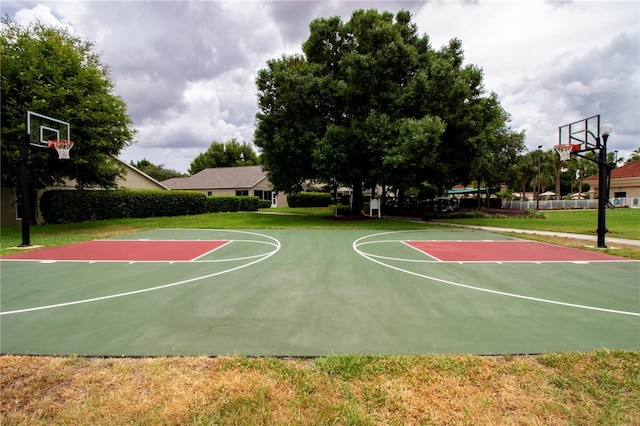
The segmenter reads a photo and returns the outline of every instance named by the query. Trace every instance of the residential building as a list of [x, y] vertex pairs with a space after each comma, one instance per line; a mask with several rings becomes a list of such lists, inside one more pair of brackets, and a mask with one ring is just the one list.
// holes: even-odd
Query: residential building
[[274, 191], [272, 186], [261, 166], [250, 166], [211, 168], [205, 169], [191, 176], [182, 178], [173, 178], [162, 181], [163, 185], [175, 190], [192, 190], [201, 192], [209, 196], [255, 196], [265, 200], [271, 200], [271, 207], [288, 207], [286, 194]]
[[[609, 188], [609, 199], [613, 204], [617, 206], [640, 207], [639, 203], [640, 195], [640, 160], [616, 168], [611, 171], [611, 176]], [[599, 178], [597, 174], [584, 179], [590, 186], [590, 198], [598, 198], [599, 190]]]

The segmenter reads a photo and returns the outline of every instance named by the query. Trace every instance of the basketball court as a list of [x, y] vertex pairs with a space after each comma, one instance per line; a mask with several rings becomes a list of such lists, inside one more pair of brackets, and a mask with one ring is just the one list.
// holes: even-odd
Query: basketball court
[[374, 232], [363, 230], [226, 230], [162, 229], [116, 238], [22, 252], [0, 258], [1, 353], [6, 354], [88, 355], [101, 356], [210, 355], [318, 356], [343, 353], [386, 354], [445, 353], [512, 354], [601, 349], [637, 349], [640, 345], [640, 262], [606, 254], [516, 239], [482, 231], [460, 230]]

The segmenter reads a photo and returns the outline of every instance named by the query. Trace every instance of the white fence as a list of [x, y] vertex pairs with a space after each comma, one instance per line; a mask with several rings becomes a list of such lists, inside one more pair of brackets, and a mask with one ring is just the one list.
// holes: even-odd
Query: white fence
[[[586, 199], [584, 200], [550, 200], [530, 201], [513, 200], [504, 202], [504, 207], [510, 209], [594, 209], [598, 209], [598, 199]], [[625, 197], [621, 198], [611, 198], [609, 201], [616, 207], [623, 207], [640, 208], [640, 198], [634, 198]]]

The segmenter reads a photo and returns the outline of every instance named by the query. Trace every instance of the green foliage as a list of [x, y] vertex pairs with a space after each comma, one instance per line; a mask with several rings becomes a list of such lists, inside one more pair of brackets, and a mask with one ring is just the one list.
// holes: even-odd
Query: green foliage
[[255, 211], [258, 211], [260, 199], [254, 196], [209, 196], [206, 200], [206, 212], [212, 213], [221, 212]]
[[260, 199], [259, 202], [259, 208], [270, 208], [272, 203], [270, 200], [266, 200]]
[[26, 134], [25, 112], [28, 110], [69, 122], [71, 126], [71, 138], [75, 143], [70, 161], [59, 161], [45, 156], [29, 159], [30, 185], [34, 188], [42, 188], [65, 179], [75, 179], [79, 188], [95, 186], [105, 188], [114, 187], [123, 170], [112, 158], [124, 148], [132, 143], [135, 132], [124, 101], [112, 94], [113, 88], [108, 68], [101, 63], [99, 55], [94, 52], [92, 43], [84, 41], [61, 27], [48, 27], [40, 23], [23, 28], [3, 17], [0, 33], [0, 46], [2, 58], [1, 91], [1, 110], [2, 184], [13, 188], [17, 187], [17, 170], [13, 166], [18, 156], [19, 145]]
[[50, 190], [45, 192], [41, 197], [40, 206], [45, 223], [52, 224], [69, 223], [108, 219], [129, 218], [168, 217], [220, 212], [257, 211], [260, 198], [251, 196], [240, 197], [234, 196], [218, 196], [208, 197], [202, 193], [191, 191], [118, 190], [99, 191]]
[[625, 165], [631, 164], [632, 163], [636, 161], [640, 161], [640, 147], [639, 147], [632, 152], [630, 157], [625, 161]]
[[261, 149], [264, 167], [276, 190], [298, 192], [304, 179], [320, 179], [326, 182], [339, 182], [353, 187], [353, 212], [362, 209], [361, 189], [379, 184], [393, 187], [399, 191], [429, 182], [443, 189], [454, 183], [466, 183], [483, 175], [492, 182], [501, 180], [509, 168], [496, 168], [495, 164], [509, 165], [523, 146], [524, 134], [512, 132], [505, 126], [509, 116], [501, 107], [495, 94], [484, 94], [482, 70], [475, 66], [464, 66], [462, 44], [455, 39], [440, 51], [433, 50], [426, 35], [420, 37], [408, 11], [393, 13], [373, 10], [355, 10], [347, 23], [337, 17], [316, 19], [310, 25], [310, 35], [303, 45], [304, 55], [287, 56], [269, 61], [256, 80], [259, 110], [254, 142]]
[[491, 215], [481, 211], [477, 210], [470, 210], [472, 211], [467, 211], [451, 213], [428, 213], [423, 216], [424, 220], [429, 220], [452, 219], [463, 219], [480, 218], [501, 217], [497, 215]]
[[312, 192], [300, 192], [300, 193], [287, 194], [287, 202], [290, 207], [324, 207], [328, 206], [332, 203], [332, 199], [331, 194], [326, 193]]
[[247, 166], [259, 164], [259, 160], [256, 154], [250, 145], [246, 142], [240, 143], [234, 138], [225, 143], [213, 142], [205, 152], [198, 155], [190, 164], [189, 173], [192, 175], [208, 168], [232, 167], [239, 166]]
[[528, 209], [526, 210], [527, 214], [527, 217], [531, 219], [545, 219], [548, 217], [547, 216], [543, 211], [539, 210], [532, 209]]
[[204, 213], [206, 196], [204, 194], [191, 191], [118, 190], [101, 191], [50, 190], [43, 194], [40, 201], [40, 206], [45, 222], [50, 224], [65, 223], [121, 218], [134, 218], [157, 217], [199, 214]]
[[176, 171], [172, 169], [168, 169], [164, 167], [164, 164], [157, 165], [150, 162], [149, 160], [144, 159], [133, 163], [135, 162], [131, 161], [131, 165], [132, 165], [144, 173], [156, 180], [161, 181], [169, 179], [175, 177], [185, 177], [186, 175], [182, 173]]

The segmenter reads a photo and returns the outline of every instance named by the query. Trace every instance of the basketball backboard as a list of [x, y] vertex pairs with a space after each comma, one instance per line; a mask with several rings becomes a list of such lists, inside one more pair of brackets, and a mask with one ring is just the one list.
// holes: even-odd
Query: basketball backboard
[[49, 141], [56, 140], [71, 140], [70, 129], [70, 123], [44, 115], [29, 111], [27, 113], [27, 132], [29, 135], [31, 145], [43, 148], [49, 148]]
[[559, 145], [564, 145], [575, 144], [579, 145], [577, 151], [579, 152], [596, 148], [600, 146], [600, 129], [601, 125], [600, 120], [600, 115], [595, 116], [559, 127]]

